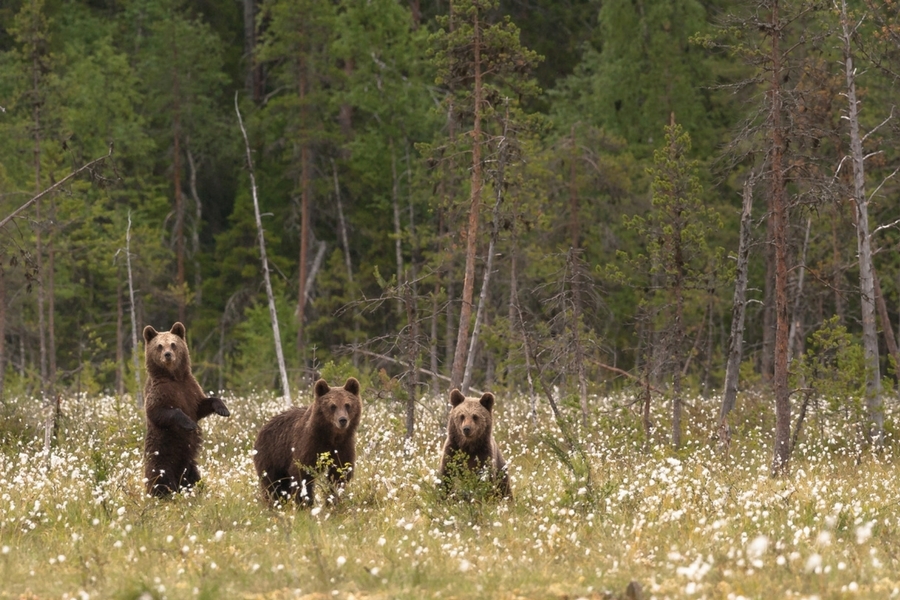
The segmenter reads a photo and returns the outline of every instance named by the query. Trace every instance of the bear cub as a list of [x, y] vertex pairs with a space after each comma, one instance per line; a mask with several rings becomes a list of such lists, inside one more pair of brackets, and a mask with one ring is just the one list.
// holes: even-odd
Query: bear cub
[[230, 414], [222, 399], [207, 397], [192, 374], [190, 354], [185, 339], [185, 326], [177, 321], [168, 332], [158, 332], [149, 324], [143, 331], [147, 377], [144, 393], [147, 430], [145, 440], [144, 469], [146, 490], [151, 495], [161, 497], [196, 484], [201, 478], [196, 461], [202, 439], [198, 421], [213, 413], [226, 417]]
[[492, 436], [492, 421], [495, 398], [492, 393], [484, 393], [481, 398], [466, 398], [457, 388], [450, 393], [451, 410], [449, 415], [447, 435], [443, 450], [439, 476], [444, 490], [448, 492], [453, 474], [453, 463], [457, 461], [459, 465], [476, 472], [486, 470], [497, 492], [504, 497], [511, 497], [511, 490], [505, 461], [499, 448]]
[[325, 474], [332, 485], [343, 487], [352, 477], [356, 459], [356, 433], [361, 415], [360, 383], [350, 376], [342, 388], [330, 388], [325, 379], [319, 379], [314, 386], [315, 399], [311, 405], [291, 408], [273, 417], [260, 430], [254, 446], [254, 463], [264, 496], [271, 502], [291, 498], [298, 504], [309, 506], [314, 503], [314, 478], [324, 465], [321, 458], [324, 453], [328, 459]]

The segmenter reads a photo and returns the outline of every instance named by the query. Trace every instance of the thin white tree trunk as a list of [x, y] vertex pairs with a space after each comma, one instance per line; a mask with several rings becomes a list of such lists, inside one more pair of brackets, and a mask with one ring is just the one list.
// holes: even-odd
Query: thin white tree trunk
[[752, 204], [752, 191], [755, 181], [755, 174], [751, 172], [750, 176], [744, 183], [741, 221], [734, 293], [733, 297], [731, 329], [728, 349], [723, 398], [720, 411], [720, 423], [724, 423], [728, 414], [735, 406], [739, 380], [739, 370], [742, 357], [742, 350], [746, 302], [746, 292], [748, 280], [748, 267], [752, 224], [751, 220]]
[[188, 142], [186, 152], [190, 168], [189, 185], [192, 198], [195, 204], [195, 209], [194, 222], [191, 234], [192, 250], [194, 266], [194, 304], [201, 307], [202, 301], [202, 274], [200, 266], [200, 242], [199, 235], [202, 219], [202, 204], [197, 189], [197, 170], [193, 155]]
[[880, 447], [883, 442], [883, 409], [880, 384], [880, 373], [875, 310], [875, 296], [872, 253], [869, 234], [868, 211], [868, 201], [865, 188], [864, 158], [859, 127], [859, 109], [855, 85], [856, 71], [853, 65], [851, 42], [851, 30], [845, 0], [841, 0], [840, 4], [843, 48], [847, 89], [851, 158], [853, 169], [853, 194], [857, 215], [857, 232], [863, 336], [863, 345], [867, 375], [866, 396], [869, 424], [867, 433], [872, 443]]
[[129, 209], [128, 214], [128, 224], [126, 232], [126, 261], [129, 295], [131, 327], [132, 355], [132, 360], [136, 384], [136, 404], [138, 409], [143, 409], [143, 399], [137, 329], [137, 321], [130, 248], [131, 234], [131, 213]]
[[[235, 108], [238, 120], [245, 144], [246, 153], [250, 179], [255, 218], [257, 227], [261, 261], [274, 337], [277, 361], [279, 368], [286, 407], [291, 407], [292, 403], [289, 383], [283, 351], [274, 296], [271, 284], [265, 245], [264, 232], [261, 219], [251, 152], [247, 135], [242, 119], [238, 104], [238, 97], [236, 92], [235, 97]], [[300, 302], [306, 302], [304, 297]]]
[[797, 285], [792, 313], [791, 323], [788, 336], [788, 360], [791, 361], [793, 357], [796, 337], [800, 322], [801, 302], [804, 284], [807, 253], [811, 226], [811, 217], [808, 217], [807, 222], [801, 259], [799, 266]]

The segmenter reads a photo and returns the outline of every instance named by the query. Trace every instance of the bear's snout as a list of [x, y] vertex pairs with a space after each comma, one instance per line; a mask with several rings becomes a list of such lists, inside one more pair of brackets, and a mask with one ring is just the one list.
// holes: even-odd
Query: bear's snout
[[172, 360], [173, 354], [171, 351], [166, 351], [163, 356], [166, 361], [168, 361]]
[[349, 420], [346, 416], [342, 416], [338, 419], [338, 423], [340, 427], [341, 428], [346, 428], [348, 424]]
[[462, 428], [463, 435], [467, 436], [467, 437], [471, 435], [472, 431], [472, 427], [467, 425]]

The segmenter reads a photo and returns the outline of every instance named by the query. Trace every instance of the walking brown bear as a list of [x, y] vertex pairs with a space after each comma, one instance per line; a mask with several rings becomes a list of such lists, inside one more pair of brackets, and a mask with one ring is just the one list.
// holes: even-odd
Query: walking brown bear
[[197, 422], [213, 413], [226, 417], [230, 414], [222, 399], [207, 397], [192, 374], [190, 354], [185, 339], [185, 326], [177, 321], [168, 332], [158, 332], [151, 326], [146, 326], [143, 332], [145, 344], [145, 361], [148, 378], [145, 385], [144, 395], [147, 430], [145, 440], [144, 469], [146, 491], [153, 496], [162, 497], [196, 484], [201, 478], [196, 460], [203, 437]]
[[504, 497], [511, 497], [511, 490], [505, 461], [499, 448], [492, 435], [494, 395], [488, 392], [483, 394], [480, 398], [466, 398], [457, 388], [450, 393], [451, 410], [449, 415], [447, 436], [443, 449], [439, 475], [444, 491], [450, 491], [452, 477], [459, 472], [454, 470], [461, 467], [473, 472], [486, 470], [495, 491]]
[[[361, 414], [360, 383], [350, 376], [342, 388], [330, 388], [325, 379], [319, 379], [314, 386], [315, 399], [310, 406], [292, 407], [269, 420], [260, 431], [254, 446], [254, 462], [263, 493], [270, 501], [291, 498], [297, 503], [309, 506], [314, 503], [314, 479], [317, 471], [327, 464], [325, 474], [332, 485], [343, 486], [352, 479], [356, 458], [356, 434]], [[328, 458], [322, 463], [323, 453]]]

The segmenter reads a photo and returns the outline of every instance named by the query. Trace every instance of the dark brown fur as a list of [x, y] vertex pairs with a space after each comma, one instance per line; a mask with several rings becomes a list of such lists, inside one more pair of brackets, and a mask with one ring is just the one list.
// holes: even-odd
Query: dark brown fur
[[327, 478], [333, 485], [344, 485], [351, 479], [356, 461], [356, 431], [361, 417], [361, 400], [359, 394], [359, 382], [351, 376], [342, 388], [330, 388], [323, 378], [315, 383], [315, 401], [309, 406], [291, 408], [268, 421], [259, 432], [254, 448], [254, 462], [263, 493], [270, 499], [293, 498], [295, 502], [310, 505], [314, 503], [314, 474], [320, 455], [326, 454], [333, 460], [327, 471]]
[[512, 496], [504, 458], [492, 435], [493, 408], [495, 399], [493, 394], [485, 392], [480, 399], [465, 397], [459, 390], [455, 389], [449, 394], [452, 407], [449, 416], [447, 438], [444, 445], [440, 469], [440, 478], [446, 487], [448, 480], [448, 462], [460, 453], [465, 455], [467, 468], [474, 471], [484, 468], [488, 468], [500, 494], [505, 497]]
[[189, 350], [185, 341], [185, 329], [182, 323], [176, 322], [169, 332], [158, 332], [151, 326], [145, 327], [143, 334], [145, 345], [145, 362], [148, 377], [144, 393], [147, 430], [145, 440], [144, 468], [146, 489], [149, 494], [161, 497], [197, 483], [201, 478], [196, 460], [203, 437], [197, 421], [214, 413], [229, 417], [229, 411], [220, 398], [207, 397], [192, 374]]

